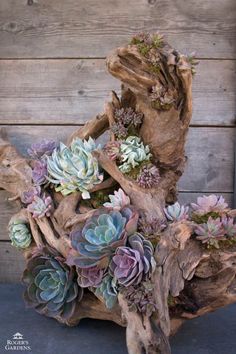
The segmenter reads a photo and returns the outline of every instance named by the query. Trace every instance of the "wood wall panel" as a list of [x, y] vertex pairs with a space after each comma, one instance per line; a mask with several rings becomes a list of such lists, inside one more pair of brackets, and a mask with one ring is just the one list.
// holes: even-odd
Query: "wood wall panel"
[[[109, 94], [112, 89], [119, 91], [119, 82], [106, 72], [105, 60], [0, 60], [0, 124], [56, 124], [82, 124], [95, 115], [102, 112], [105, 101], [109, 99]], [[235, 124], [236, 92], [236, 61], [228, 60], [213, 60], [209, 61], [201, 61], [197, 68], [197, 73], [193, 82], [193, 114], [192, 125], [223, 125], [227, 126]]]
[[180, 0], [121, 0], [117, 1], [111, 0], [68, 0], [64, 1], [54, 0], [0, 0], [0, 30], [1, 58], [19, 58], [104, 57], [112, 49], [127, 42], [133, 34], [144, 30], [153, 31], [158, 30], [165, 34], [170, 42], [180, 50], [184, 52], [191, 52], [197, 50], [198, 57], [207, 58], [235, 58], [236, 28], [235, 29], [236, 5], [235, 0], [190, 0], [186, 1]]

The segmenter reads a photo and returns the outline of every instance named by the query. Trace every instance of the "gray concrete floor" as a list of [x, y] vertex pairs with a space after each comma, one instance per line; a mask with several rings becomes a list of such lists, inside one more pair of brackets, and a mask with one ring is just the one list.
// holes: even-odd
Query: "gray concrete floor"
[[[0, 284], [0, 354], [15, 353], [48, 354], [127, 354], [125, 342], [125, 329], [121, 328], [110, 322], [91, 320], [83, 320], [78, 327], [69, 328], [58, 323], [54, 320], [39, 315], [32, 309], [25, 309], [24, 303], [21, 296], [22, 288], [20, 285], [7, 284]], [[236, 354], [236, 304], [201, 318], [189, 321], [185, 324], [175, 337], [171, 339], [172, 350], [172, 354]], [[16, 332], [20, 332], [29, 343], [32, 351], [15, 351], [5, 350], [6, 341], [11, 339]]]

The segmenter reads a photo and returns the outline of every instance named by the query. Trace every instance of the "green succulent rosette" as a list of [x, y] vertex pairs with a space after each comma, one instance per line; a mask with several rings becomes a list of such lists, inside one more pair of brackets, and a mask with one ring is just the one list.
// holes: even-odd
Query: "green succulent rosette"
[[88, 141], [77, 138], [72, 143], [70, 147], [68, 147], [61, 142], [59, 148], [54, 150], [51, 156], [47, 158], [48, 180], [57, 186], [55, 191], [60, 191], [64, 196], [72, 193], [76, 191], [82, 192], [82, 198], [86, 199], [90, 198], [89, 190], [95, 185], [101, 183], [103, 179], [103, 175], [100, 170], [97, 159], [91, 153], [98, 148], [92, 138], [89, 138]]
[[44, 250], [38, 250], [36, 254], [28, 261], [26, 270], [24, 271], [22, 280], [27, 287], [24, 296], [25, 301], [28, 306], [34, 308], [38, 312], [49, 317], [60, 318], [64, 321], [68, 320], [73, 314], [76, 308], [76, 304], [83, 298], [83, 289], [78, 285], [76, 273], [74, 269], [65, 264], [64, 259], [49, 252]]
[[11, 240], [11, 244], [16, 247], [18, 248], [25, 249], [29, 247], [32, 241], [32, 236], [27, 224], [24, 221], [20, 220], [16, 220], [9, 225], [9, 230], [10, 234], [9, 235]]

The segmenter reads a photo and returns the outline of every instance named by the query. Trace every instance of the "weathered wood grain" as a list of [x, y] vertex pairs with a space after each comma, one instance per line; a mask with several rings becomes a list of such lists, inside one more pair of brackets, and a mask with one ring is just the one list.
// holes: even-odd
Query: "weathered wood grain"
[[[112, 89], [119, 90], [119, 82], [113, 78], [107, 72], [104, 60], [0, 60], [0, 124], [16, 124], [20, 122], [24, 124], [81, 124], [102, 111], [104, 102], [109, 99], [109, 94]], [[201, 61], [197, 69], [197, 74], [193, 83], [194, 108], [192, 124], [197, 125], [235, 125], [236, 99], [236, 62], [229, 60], [212, 60], [210, 61]]]
[[25, 263], [24, 258], [21, 253], [22, 252], [18, 250], [14, 247], [8, 242], [0, 242], [0, 282], [10, 282], [12, 283], [19, 282], [21, 278]]
[[61, 1], [55, 0], [34, 0], [30, 2], [31, 6], [27, 0], [0, 0], [0, 31], [1, 53], [2, 58], [81, 57], [104, 57], [112, 49], [127, 42], [133, 34], [144, 30], [153, 31], [158, 30], [166, 34], [170, 43], [182, 51], [189, 51], [198, 50], [198, 57], [235, 58], [235, 42], [236, 36], [235, 19], [236, 5], [234, 0], [215, 1], [211, 0], [190, 0], [186, 1], [178, 0], [144, 0], [140, 1], [132, 0], [128, 1], [124, 0], [115, 1], [107, 0], [82, 0], [78, 1], [74, 0]]

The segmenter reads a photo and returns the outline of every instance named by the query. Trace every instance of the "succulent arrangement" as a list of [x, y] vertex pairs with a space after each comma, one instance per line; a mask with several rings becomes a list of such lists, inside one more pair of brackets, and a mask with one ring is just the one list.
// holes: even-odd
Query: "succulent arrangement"
[[[191, 88], [194, 58], [183, 55], [169, 46], [161, 35], [141, 33], [134, 37], [129, 45], [124, 48], [118, 48], [107, 60], [108, 70], [122, 81], [121, 98], [114, 92], [103, 113], [73, 133], [67, 144], [44, 139], [28, 148], [28, 158], [21, 157], [12, 145], [0, 136], [0, 186], [13, 194], [12, 200], [18, 200], [22, 210], [12, 218], [9, 227], [11, 243], [22, 252], [26, 260], [26, 268], [23, 275], [26, 303], [40, 313], [69, 325], [75, 325], [84, 317], [108, 319], [127, 325], [127, 343], [129, 353], [170, 353], [168, 338], [171, 328], [185, 319], [195, 317], [236, 300], [235, 287], [236, 211], [230, 209], [222, 196], [211, 195], [198, 198], [195, 204], [182, 205], [177, 201], [177, 181], [182, 174], [185, 159], [184, 146], [191, 116], [192, 102]], [[107, 135], [111, 138], [102, 146], [97, 144], [95, 138], [107, 139]]]

